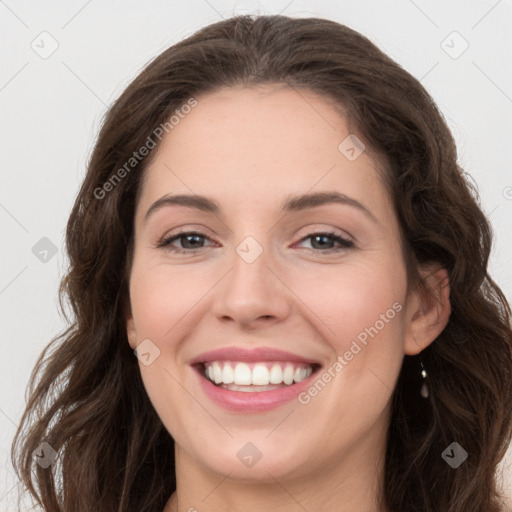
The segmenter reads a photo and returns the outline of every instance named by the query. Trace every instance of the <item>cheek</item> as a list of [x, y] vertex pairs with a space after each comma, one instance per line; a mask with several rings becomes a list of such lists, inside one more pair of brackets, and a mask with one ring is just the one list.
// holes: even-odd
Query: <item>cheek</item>
[[399, 372], [403, 355], [403, 347], [406, 276], [404, 267], [391, 263], [393, 258], [382, 255], [374, 261], [362, 262], [341, 267], [335, 272], [326, 273], [324, 279], [312, 278], [293, 288], [318, 317], [315, 323], [333, 351], [330, 364], [325, 370], [331, 373], [325, 376], [326, 381], [333, 382], [333, 397], [342, 397], [349, 402], [354, 397], [385, 402], [392, 390]]
[[[183, 266], [153, 265], [147, 260], [135, 260], [130, 278], [130, 294], [132, 310], [137, 336], [137, 344], [149, 338], [159, 350], [159, 354], [150, 365], [139, 364], [142, 379], [148, 396], [155, 410], [171, 435], [178, 438], [186, 438], [193, 422], [191, 418], [204, 418], [204, 411], [183, 389], [191, 389], [190, 376], [185, 365], [181, 364], [180, 340], [186, 339], [186, 334], [193, 329], [194, 315], [190, 313], [195, 311], [194, 307], [210, 286], [207, 278], [199, 272], [193, 272]], [[187, 411], [182, 410], [185, 402], [188, 406]]]
[[130, 295], [133, 314], [139, 340], [148, 337], [158, 344], [172, 334], [180, 331], [183, 321], [199, 300], [215, 283], [214, 275], [209, 277], [204, 272], [191, 270], [182, 266], [161, 265], [151, 268], [142, 264], [134, 266], [130, 281]]
[[[393, 282], [382, 282], [378, 283], [373, 279], [359, 279], [354, 275], [345, 281], [344, 286], [337, 294], [337, 300], [331, 308], [336, 307], [338, 314], [334, 329], [337, 334], [337, 339], [344, 345], [346, 340], [358, 339], [363, 343], [366, 335], [370, 332], [376, 335], [393, 330], [391, 325], [396, 324], [397, 309], [401, 309], [401, 305], [403, 300], [402, 295], [395, 287]], [[394, 309], [393, 304], [398, 304]]]
[[[376, 324], [377, 331], [386, 332], [395, 331], [402, 322], [396, 320], [401, 318], [398, 311], [402, 309], [405, 298], [406, 283], [404, 270], [391, 263], [387, 264], [384, 255], [378, 263], [370, 261], [341, 265], [336, 270], [323, 268], [321, 273], [302, 274], [293, 285], [294, 292], [317, 316], [316, 324], [325, 324], [323, 331], [331, 342], [332, 346], [341, 350], [350, 345], [350, 341]], [[364, 333], [360, 338], [364, 338]]]

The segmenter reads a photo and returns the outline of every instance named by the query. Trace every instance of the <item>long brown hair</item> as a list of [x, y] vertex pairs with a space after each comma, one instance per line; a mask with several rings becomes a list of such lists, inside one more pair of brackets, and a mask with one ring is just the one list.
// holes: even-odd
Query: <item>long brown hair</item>
[[[52, 340], [39, 359], [29, 381], [27, 406], [12, 446], [12, 460], [20, 478], [45, 511], [160, 512], [175, 488], [174, 442], [157, 415], [145, 391], [136, 359], [128, 344], [125, 323], [133, 237], [134, 212], [143, 174], [157, 150], [130, 167], [125, 164], [148, 140], [157, 127], [164, 125], [191, 98], [234, 84], [285, 83], [319, 93], [345, 109], [354, 131], [381, 160], [400, 224], [410, 282], [423, 289], [416, 270], [419, 263], [438, 262], [449, 271], [452, 315], [443, 333], [420, 354], [428, 373], [430, 396], [426, 401], [420, 397], [420, 369], [417, 356], [405, 356], [394, 396], [387, 446], [382, 510], [416, 512], [493, 512], [504, 511], [495, 473], [512, 437], [512, 337], [509, 304], [487, 271], [492, 235], [490, 225], [479, 205], [477, 192], [457, 163], [456, 145], [443, 117], [421, 84], [362, 35], [347, 27], [326, 19], [298, 19], [282, 16], [239, 16], [208, 26], [163, 52], [146, 66], [108, 111], [68, 222], [66, 243], [71, 265], [60, 286], [61, 308], [66, 300], [73, 316], [68, 329]], [[455, 470], [442, 458], [442, 452], [455, 441], [468, 453], [468, 459]], [[45, 469], [34, 461], [31, 454], [45, 441], [59, 454], [53, 465]]]

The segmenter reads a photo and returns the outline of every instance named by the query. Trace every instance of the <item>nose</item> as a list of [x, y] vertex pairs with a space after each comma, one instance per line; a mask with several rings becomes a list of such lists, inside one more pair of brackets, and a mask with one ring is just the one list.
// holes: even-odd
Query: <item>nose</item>
[[213, 303], [213, 311], [217, 319], [224, 323], [234, 323], [245, 329], [253, 329], [283, 321], [290, 315], [292, 294], [286, 285], [284, 280], [279, 271], [269, 258], [264, 249], [261, 254], [253, 261], [246, 259], [236, 252], [233, 257], [232, 267], [216, 289], [216, 293]]

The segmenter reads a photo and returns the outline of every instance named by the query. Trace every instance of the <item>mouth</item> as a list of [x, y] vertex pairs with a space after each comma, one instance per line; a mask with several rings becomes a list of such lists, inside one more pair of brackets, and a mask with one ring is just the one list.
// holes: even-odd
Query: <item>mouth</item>
[[205, 397], [216, 405], [228, 411], [242, 414], [264, 412], [298, 399], [299, 395], [309, 386], [322, 366], [318, 360], [311, 359], [307, 356], [300, 355], [270, 347], [247, 348], [233, 345], [233, 346], [216, 349], [199, 355], [188, 362], [198, 377], [200, 387]]
[[271, 391], [296, 385], [309, 377], [321, 367], [315, 363], [311, 364], [294, 362], [272, 361], [252, 362], [215, 360], [196, 365], [197, 370], [204, 378], [217, 387], [230, 391], [253, 393]]
[[301, 393], [305, 391], [313, 382], [322, 365], [315, 363], [272, 361], [250, 362], [222, 360], [203, 362], [191, 365], [199, 379], [200, 387], [206, 398], [216, 405], [227, 411], [240, 414], [263, 413], [299, 399]]

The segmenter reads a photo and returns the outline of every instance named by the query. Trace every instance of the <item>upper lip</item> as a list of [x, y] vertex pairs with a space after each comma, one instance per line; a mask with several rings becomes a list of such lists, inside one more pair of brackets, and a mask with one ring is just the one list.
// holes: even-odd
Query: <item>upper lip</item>
[[203, 353], [193, 358], [190, 362], [191, 365], [215, 361], [227, 361], [254, 362], [271, 362], [273, 361], [303, 363], [313, 365], [320, 365], [320, 361], [274, 348], [262, 347], [249, 349], [233, 346], [231, 347], [221, 348]]

